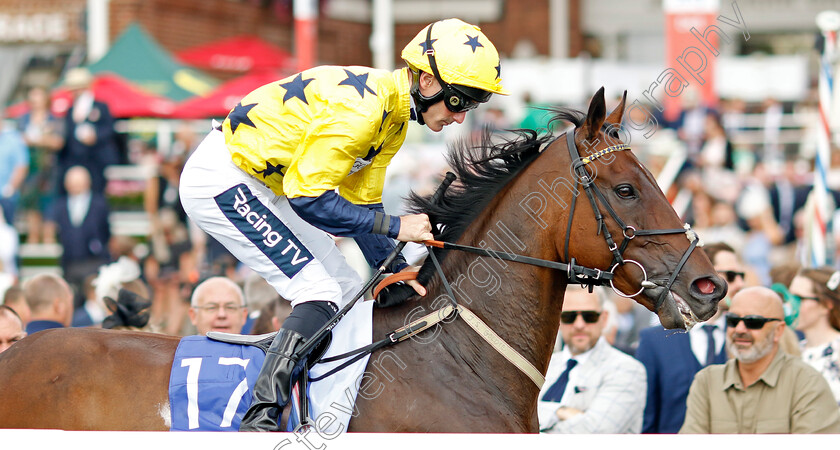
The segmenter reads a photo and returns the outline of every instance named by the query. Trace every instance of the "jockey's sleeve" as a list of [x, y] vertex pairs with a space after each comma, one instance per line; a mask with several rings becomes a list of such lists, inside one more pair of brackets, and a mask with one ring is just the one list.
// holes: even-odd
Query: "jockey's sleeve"
[[[357, 205], [352, 203], [339, 195], [334, 191], [327, 191], [317, 197], [302, 197], [288, 198], [290, 205], [297, 214], [306, 221], [316, 227], [336, 236], [353, 237], [371, 233], [380, 234], [396, 239], [399, 233], [400, 227], [399, 217], [384, 215], [384, 209], [381, 203], [366, 205]], [[384, 223], [385, 219], [389, 221], [386, 229]]]
[[[368, 234], [354, 237], [368, 264], [372, 267], [378, 268], [390, 254], [395, 247], [394, 241], [384, 235]], [[396, 273], [408, 266], [402, 254], [399, 254], [388, 269], [389, 272]]]
[[[393, 240], [399, 235], [400, 223], [399, 217], [385, 215], [383, 205], [379, 203], [360, 206], [352, 203], [340, 196], [334, 191], [327, 191], [317, 197], [302, 197], [288, 198], [291, 207], [301, 218], [316, 227], [336, 236], [354, 237], [367, 261], [373, 267], [378, 267], [387, 257], [395, 247]], [[389, 219], [387, 235], [379, 234], [374, 234], [374, 227], [377, 220], [382, 221], [383, 217]], [[408, 265], [400, 254], [391, 267], [392, 271], [396, 272]]]

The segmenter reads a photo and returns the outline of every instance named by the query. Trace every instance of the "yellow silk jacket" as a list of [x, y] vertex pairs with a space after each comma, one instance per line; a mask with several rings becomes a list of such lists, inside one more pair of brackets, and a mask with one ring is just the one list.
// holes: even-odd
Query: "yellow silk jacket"
[[290, 197], [317, 197], [326, 191], [338, 189], [340, 195], [354, 204], [380, 203], [387, 165], [404, 142], [410, 116], [409, 77], [406, 68], [392, 72], [357, 66], [324, 66], [314, 68], [258, 88], [246, 96], [231, 111], [222, 124], [226, 144], [236, 165], [268, 186], [275, 194]]

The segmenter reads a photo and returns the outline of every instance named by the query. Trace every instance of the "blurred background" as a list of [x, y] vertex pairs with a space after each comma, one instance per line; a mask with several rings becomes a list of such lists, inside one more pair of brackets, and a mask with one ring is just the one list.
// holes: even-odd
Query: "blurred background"
[[[584, 108], [595, 90], [604, 86], [612, 107], [626, 89], [630, 106], [623, 136], [657, 179], [679, 214], [709, 241], [726, 241], [740, 253], [755, 284], [770, 284], [770, 268], [777, 263], [796, 261], [806, 265], [836, 264], [837, 233], [832, 222], [840, 180], [835, 146], [836, 120], [833, 83], [836, 28], [829, 16], [821, 30], [816, 17], [824, 11], [840, 10], [840, 0], [635, 0], [102, 0], [3, 0], [0, 4], [0, 102], [5, 130], [18, 130], [29, 148], [25, 179], [3, 192], [15, 208], [5, 212], [7, 227], [2, 230], [2, 269], [5, 286], [43, 271], [67, 275], [66, 246], [56, 229], [53, 203], [68, 188], [54, 156], [67, 130], [60, 124], [84, 83], [113, 116], [113, 156], [90, 174], [96, 191], [97, 177], [102, 178], [109, 228], [97, 265], [127, 257], [137, 261], [155, 296], [184, 302], [194, 284], [212, 274], [223, 274], [242, 281], [246, 276], [232, 257], [189, 224], [177, 200], [177, 184], [182, 164], [210, 128], [210, 119], [221, 119], [250, 90], [316, 65], [360, 65], [392, 70], [402, 67], [399, 51], [426, 23], [454, 16], [479, 26], [500, 51], [503, 84], [513, 94], [495, 98], [468, 116], [467, 122], [437, 135], [413, 123], [406, 145], [391, 165], [384, 203], [390, 213], [399, 214], [408, 189], [427, 190], [446, 167], [442, 157], [449, 142], [476, 137], [488, 128], [502, 136], [519, 127], [558, 132], [567, 125], [551, 123], [548, 107]], [[90, 74], [88, 81], [69, 76], [78, 67]], [[353, 258], [357, 251], [349, 242], [344, 249]]]

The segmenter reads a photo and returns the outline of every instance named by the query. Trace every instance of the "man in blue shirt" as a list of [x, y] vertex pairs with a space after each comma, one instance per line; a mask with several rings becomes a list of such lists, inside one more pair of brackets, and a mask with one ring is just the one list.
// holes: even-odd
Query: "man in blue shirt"
[[22, 135], [17, 129], [11, 126], [6, 126], [3, 120], [2, 111], [0, 111], [0, 204], [5, 222], [9, 224], [14, 224], [14, 213], [18, 202], [20, 188], [28, 172], [29, 152]]

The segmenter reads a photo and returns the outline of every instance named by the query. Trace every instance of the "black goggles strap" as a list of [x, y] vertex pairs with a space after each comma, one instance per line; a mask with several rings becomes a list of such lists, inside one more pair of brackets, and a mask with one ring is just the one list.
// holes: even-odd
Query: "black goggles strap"
[[427, 34], [425, 44], [425, 53], [429, 61], [430, 67], [434, 75], [441, 84], [442, 86], [446, 84], [440, 75], [439, 71], [437, 67], [435, 56], [435, 51], [432, 46], [431, 37], [431, 31], [434, 24], [435, 23], [431, 23], [427, 30]]
[[[475, 108], [479, 102], [460, 92], [450, 84], [443, 80], [440, 74], [436, 63], [435, 52], [431, 40], [431, 32], [434, 22], [428, 26], [425, 44], [425, 53], [428, 59], [432, 74], [435, 76], [442, 88], [441, 92], [429, 98], [434, 99], [441, 95], [446, 106], [451, 112], [461, 112]], [[453, 96], [457, 97], [457, 104], [455, 104], [449, 99]]]

